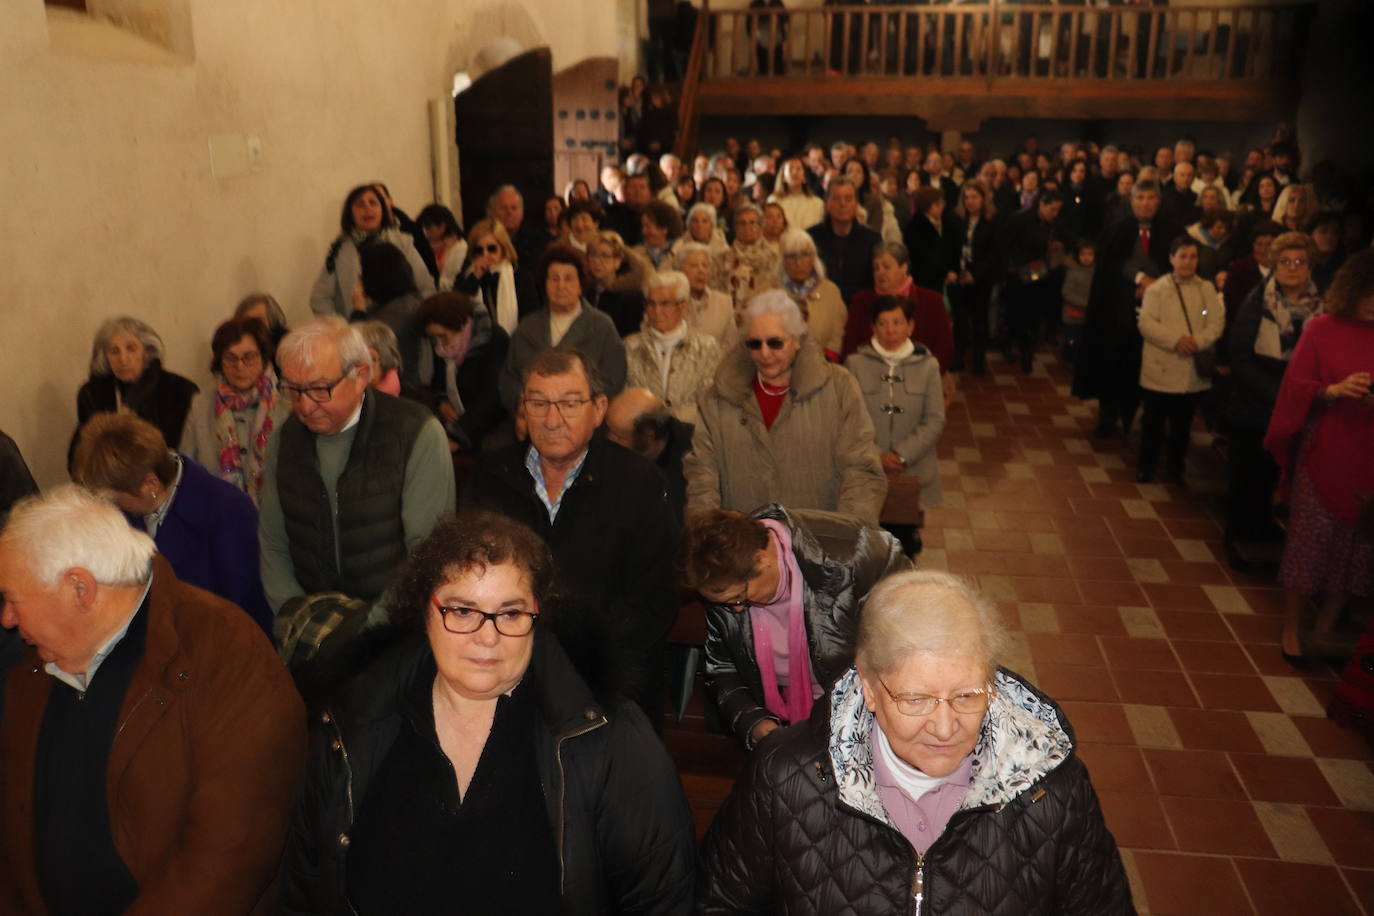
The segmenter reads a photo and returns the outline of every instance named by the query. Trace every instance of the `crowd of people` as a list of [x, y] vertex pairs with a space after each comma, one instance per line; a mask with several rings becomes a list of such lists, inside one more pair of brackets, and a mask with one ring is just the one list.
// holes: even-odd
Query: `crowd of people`
[[[308, 301], [313, 316], [293, 328], [273, 295], [252, 292], [210, 333], [208, 389], [176, 373], [158, 333], [138, 317], [113, 317], [97, 328], [68, 457], [73, 484], [38, 494], [10, 440], [0, 443], [2, 621], [18, 631], [0, 644], [6, 680], [0, 715], [0, 879], [31, 912], [246, 912], [275, 898], [281, 913], [436, 912], [449, 906], [455, 871], [478, 911], [549, 912], [895, 911], [909, 906], [994, 911], [1009, 894], [1056, 913], [1133, 913], [1126, 877], [1062, 709], [1004, 667], [1006, 637], [990, 601], [957, 577], [915, 570], [920, 530], [885, 513], [890, 487], [916, 486], [924, 507], [940, 504], [939, 439], [960, 378], [985, 376], [1000, 348], [1011, 371], [1031, 372], [1047, 347], [1074, 364], [1074, 394], [1101, 402], [1096, 437], [1127, 436], [1143, 402], [1137, 479], [1184, 484], [1196, 408], [1227, 445], [1227, 545], [1239, 566], [1253, 542], [1283, 543], [1278, 579], [1291, 593], [1282, 651], [1298, 665], [1354, 598], [1374, 590], [1374, 337], [1374, 267], [1357, 188], [1319, 164], [1301, 184], [1296, 144], [1283, 137], [1235, 162], [1184, 141], [1147, 151], [1069, 142], [1046, 154], [1033, 139], [1004, 159], [964, 142], [949, 151], [871, 142], [768, 152], [755, 140], [690, 160], [636, 153], [531, 208], [513, 185], [491, 193], [486, 218], [465, 229], [437, 202], [408, 217], [379, 182], [352, 188]], [[682, 787], [655, 731], [665, 709], [665, 645], [687, 591], [706, 604], [705, 692], [751, 760], [698, 852]], [[1364, 637], [1335, 710], [1367, 727], [1374, 637]]]

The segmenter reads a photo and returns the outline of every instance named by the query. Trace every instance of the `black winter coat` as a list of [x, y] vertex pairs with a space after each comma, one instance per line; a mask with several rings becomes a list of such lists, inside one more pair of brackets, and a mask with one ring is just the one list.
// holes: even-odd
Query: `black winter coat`
[[1229, 361], [1232, 371], [1232, 384], [1226, 407], [1227, 420], [1235, 426], [1263, 433], [1268, 427], [1287, 365], [1283, 360], [1255, 354], [1255, 343], [1265, 317], [1264, 292], [1271, 279], [1259, 284], [1239, 307], [1231, 324], [1226, 341]]
[[[534, 735], [544, 799], [557, 846], [564, 914], [686, 914], [691, 908], [694, 851], [691, 816], [671, 760], [638, 709], [623, 701], [610, 706], [597, 701], [553, 638], [537, 630], [527, 678], [533, 678], [541, 724]], [[287, 916], [353, 913], [347, 894], [348, 834], [369, 789], [370, 779], [384, 761], [403, 725], [402, 700], [421, 671], [433, 670], [428, 643], [414, 636], [382, 657], [351, 683], [339, 704], [321, 715], [287, 840], [278, 912]]]
[[184, 377], [163, 369], [159, 360], [150, 360], [138, 379], [125, 386], [111, 374], [92, 376], [80, 389], [77, 396], [78, 430], [93, 414], [118, 410], [117, 388], [124, 407], [157, 427], [171, 450], [178, 450], [192, 401], [199, 389], [197, 385]]
[[[890, 821], [874, 787], [868, 741], [874, 717], [863, 708], [856, 675], [848, 674], [831, 693], [843, 728], [839, 740], [831, 737], [832, 709], [826, 698], [818, 702], [809, 721], [771, 734], [753, 755], [704, 839], [701, 862], [699, 913], [774, 913], [859, 916], [904, 913], [945, 916], [1123, 916], [1136, 913], [1115, 841], [1106, 827], [1086, 768], [1074, 752], [1072, 730], [1056, 705], [1014, 674], [1003, 669], [997, 676], [998, 694], [985, 718], [968, 797], [926, 854], [920, 857]], [[1004, 699], [1021, 712], [1013, 720]]]
[[[911, 562], [903, 553], [899, 542], [885, 531], [863, 525], [847, 516], [818, 510], [786, 509], [775, 503], [754, 512], [752, 517], [783, 522], [791, 532], [792, 547], [805, 587], [803, 603], [812, 671], [818, 683], [826, 690], [853, 664], [860, 606], [870, 590], [888, 574], [911, 570]], [[750, 614], [719, 604], [708, 604], [705, 687], [719, 708], [724, 723], [748, 749], [753, 747], [752, 730], [763, 719], [778, 720], [764, 708], [764, 692], [755, 649]]]
[[551, 523], [524, 463], [528, 445], [517, 444], [483, 454], [462, 495], [462, 507], [495, 510], [530, 527], [550, 545], [561, 586], [566, 590], [555, 632], [578, 668], [590, 680], [657, 710], [662, 667], [657, 656], [675, 619], [679, 602], [672, 562], [679, 530], [662, 475], [648, 460], [598, 435], [592, 438], [582, 470], [563, 496], [556, 521]]
[[910, 261], [910, 273], [917, 286], [939, 293], [944, 289], [947, 272], [957, 271], [960, 238], [956, 237], [952, 218], [942, 218], [941, 230], [937, 230], [928, 217], [923, 214], [917, 214], [907, 223], [903, 234]]

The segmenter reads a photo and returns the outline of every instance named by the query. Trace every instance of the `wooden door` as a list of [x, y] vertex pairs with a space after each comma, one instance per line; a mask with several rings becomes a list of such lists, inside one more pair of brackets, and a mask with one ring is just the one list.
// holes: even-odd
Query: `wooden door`
[[553, 192], [553, 113], [551, 52], [545, 47], [523, 53], [475, 80], [470, 88], [455, 97], [455, 140], [459, 149], [459, 163], [464, 227], [484, 217], [486, 200], [495, 189], [509, 182], [521, 190], [526, 202], [526, 212], [539, 216], [543, 199]]

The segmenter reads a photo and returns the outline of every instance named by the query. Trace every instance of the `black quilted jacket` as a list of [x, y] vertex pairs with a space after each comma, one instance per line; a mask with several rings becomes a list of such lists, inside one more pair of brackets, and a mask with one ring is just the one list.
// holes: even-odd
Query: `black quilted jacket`
[[[701, 913], [777, 913], [830, 915], [919, 913], [924, 916], [1122, 916], [1135, 912], [1116, 844], [1105, 824], [1085, 766], [1073, 752], [1072, 732], [1056, 705], [1008, 671], [998, 676], [999, 695], [985, 721], [966, 807], [958, 812], [922, 859], [888, 820], [873, 789], [867, 739], [873, 716], [862, 709], [855, 676], [846, 675], [832, 693], [840, 739], [832, 740], [831, 702], [818, 701], [810, 721], [777, 732], [761, 743], [705, 838], [701, 863]], [[1008, 699], [1030, 715], [1026, 717], [1004, 705]]]

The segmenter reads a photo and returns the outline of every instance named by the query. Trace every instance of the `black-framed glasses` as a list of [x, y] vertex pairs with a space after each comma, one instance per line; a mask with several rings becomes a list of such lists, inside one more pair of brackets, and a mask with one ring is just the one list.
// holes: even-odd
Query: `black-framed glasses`
[[784, 338], [778, 337], [770, 337], [765, 339], [753, 338], [747, 338], [744, 342], [746, 348], [752, 351], [756, 351], [762, 349], [765, 345], [771, 350], [782, 350], [786, 346], [787, 342]]
[[530, 634], [538, 617], [539, 613], [512, 609], [492, 613], [465, 606], [450, 606], [441, 604], [435, 596], [431, 596], [431, 602], [440, 615], [445, 630], [456, 635], [465, 635], [477, 632], [489, 619], [499, 634], [511, 637], [522, 637]]
[[285, 381], [279, 382], [279, 390], [293, 401], [305, 396], [316, 403], [324, 403], [330, 400], [336, 387], [356, 371], [356, 367], [348, 370], [333, 381], [323, 385], [299, 386]]
[[545, 417], [551, 408], [556, 408], [561, 416], [566, 420], [577, 419], [591, 402], [592, 398], [567, 398], [559, 400], [552, 400], [543, 398], [527, 397], [523, 399], [526, 416], [537, 418]]
[[947, 703], [952, 711], [957, 714], [981, 714], [987, 710], [991, 697], [991, 690], [986, 688], [963, 692], [949, 697], [938, 697], [915, 694], [894, 694], [882, 679], [877, 679], [903, 715], [914, 717], [928, 716], [934, 712], [940, 703]]
[[241, 366], [248, 368], [260, 364], [262, 358], [260, 353], [255, 350], [241, 355], [226, 352], [221, 357], [221, 361], [223, 365], [234, 367]]

